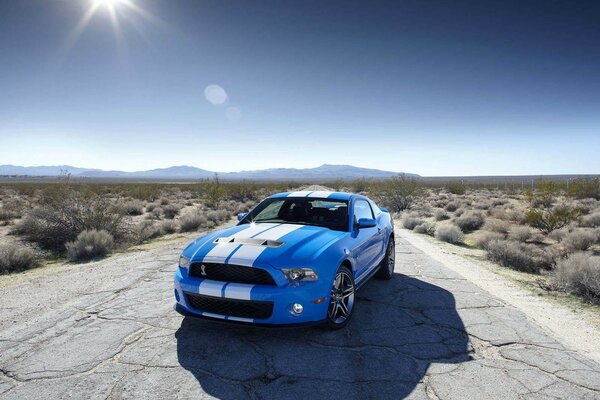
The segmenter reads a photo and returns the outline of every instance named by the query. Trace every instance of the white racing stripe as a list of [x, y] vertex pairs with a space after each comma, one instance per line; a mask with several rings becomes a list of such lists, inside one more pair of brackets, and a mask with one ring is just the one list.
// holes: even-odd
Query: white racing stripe
[[326, 198], [335, 192], [329, 191], [315, 191], [311, 193], [306, 197], [314, 198]]
[[[263, 223], [254, 225], [252, 223], [248, 228], [226, 237], [227, 239], [236, 238], [249, 238], [277, 225], [278, 224], [272, 223]], [[229, 256], [239, 245], [239, 243], [233, 243], [223, 242], [218, 244], [205, 255], [204, 259], [208, 259], [213, 257], [220, 258], [225, 258]]]
[[[248, 266], [252, 266], [254, 262], [267, 248], [266, 246], [242, 245], [232, 256], [229, 261], [230, 264]], [[255, 237], [266, 240], [277, 240], [294, 231], [303, 227], [303, 225], [285, 224], [269, 230]]]
[[209, 280], [203, 280], [200, 284], [198, 289], [198, 293], [204, 295], [216, 297], [221, 297], [222, 293], [222, 289], [225, 284], [224, 282], [215, 281]]
[[242, 300], [251, 300], [251, 291], [254, 285], [247, 284], [229, 283], [225, 288], [224, 297], [227, 298]]
[[305, 197], [310, 193], [312, 193], [309, 191], [295, 191], [297, 192], [292, 192], [287, 195], [287, 197]]

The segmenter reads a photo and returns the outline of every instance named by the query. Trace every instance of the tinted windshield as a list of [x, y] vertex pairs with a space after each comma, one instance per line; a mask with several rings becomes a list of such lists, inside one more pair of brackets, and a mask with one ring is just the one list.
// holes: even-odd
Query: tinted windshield
[[290, 223], [325, 227], [334, 230], [346, 231], [348, 227], [348, 202], [341, 200], [333, 200], [321, 198], [302, 198], [279, 198], [267, 199], [258, 205], [241, 223], [260, 222]]

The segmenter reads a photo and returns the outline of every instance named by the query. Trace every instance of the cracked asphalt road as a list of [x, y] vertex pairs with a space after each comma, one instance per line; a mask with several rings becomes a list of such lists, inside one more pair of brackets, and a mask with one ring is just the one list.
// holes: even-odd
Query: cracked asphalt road
[[92, 264], [68, 267], [59, 272], [20, 283], [0, 286], [0, 399], [88, 398], [92, 399], [159, 398], [214, 398], [231, 399], [257, 398], [400, 399], [463, 399], [467, 398], [522, 399], [600, 399], [600, 365], [565, 347], [515, 308], [506, 304], [409, 244], [405, 239], [397, 239], [396, 276], [390, 281], [372, 280], [359, 290], [354, 319], [345, 330], [330, 332], [318, 328], [264, 329], [224, 325], [181, 317], [172, 310], [172, 276], [178, 255], [189, 239], [183, 239], [143, 251], [118, 255]]

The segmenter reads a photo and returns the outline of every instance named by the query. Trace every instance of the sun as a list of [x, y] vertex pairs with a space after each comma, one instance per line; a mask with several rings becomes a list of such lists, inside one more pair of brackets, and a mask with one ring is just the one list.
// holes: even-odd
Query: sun
[[94, 3], [105, 6], [110, 7], [114, 6], [119, 3], [123, 3], [125, 1], [121, 0], [90, 0]]
[[[86, 0], [89, 5], [80, 19], [67, 38], [64, 45], [61, 53], [66, 54], [75, 43], [93, 17], [97, 14], [100, 9], [106, 10], [114, 32], [115, 38], [119, 47], [123, 49], [126, 45], [122, 36], [119, 19], [124, 19], [124, 22], [128, 22], [137, 28], [137, 23], [135, 17], [142, 17], [144, 20], [160, 24], [162, 21], [138, 5], [135, 0]], [[138, 33], [141, 30], [137, 29]]]

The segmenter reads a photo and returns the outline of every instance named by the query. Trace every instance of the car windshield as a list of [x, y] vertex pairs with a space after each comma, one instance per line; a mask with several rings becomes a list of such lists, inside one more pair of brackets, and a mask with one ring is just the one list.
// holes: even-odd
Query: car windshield
[[241, 223], [260, 222], [291, 223], [297, 224], [318, 226], [336, 230], [345, 231], [348, 227], [348, 202], [341, 200], [333, 200], [325, 198], [275, 198], [267, 199], [262, 202], [243, 219]]

